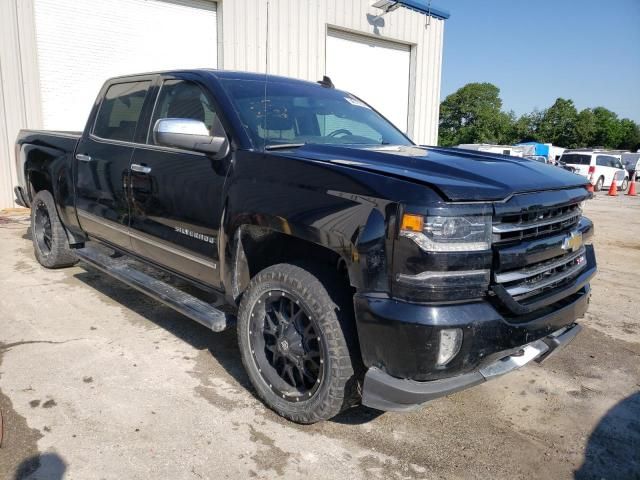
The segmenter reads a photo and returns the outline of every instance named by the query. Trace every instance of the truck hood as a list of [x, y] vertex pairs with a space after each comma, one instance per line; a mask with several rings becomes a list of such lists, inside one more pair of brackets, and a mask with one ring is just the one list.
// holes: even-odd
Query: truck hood
[[585, 178], [557, 167], [521, 158], [450, 148], [403, 146], [345, 146], [308, 144], [294, 151], [293, 156], [298, 158], [344, 165], [354, 168], [379, 173], [427, 184], [439, 191], [448, 201], [488, 201], [503, 200], [516, 193], [569, 188], [586, 185]]

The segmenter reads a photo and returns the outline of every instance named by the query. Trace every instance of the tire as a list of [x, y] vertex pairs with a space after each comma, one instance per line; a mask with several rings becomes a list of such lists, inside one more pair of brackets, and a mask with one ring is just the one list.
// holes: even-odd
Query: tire
[[621, 191], [624, 192], [626, 192], [629, 186], [629, 180], [626, 178], [625, 178], [622, 183], [621, 187]]
[[78, 260], [74, 252], [70, 249], [66, 233], [58, 216], [53, 197], [49, 191], [42, 190], [34, 196], [31, 207], [31, 221], [32, 237], [36, 259], [44, 267], [52, 269], [73, 266]]
[[594, 191], [598, 192], [602, 190], [604, 182], [604, 177], [599, 177], [594, 187]]
[[241, 301], [238, 318], [238, 338], [243, 364], [258, 395], [266, 405], [280, 415], [297, 423], [308, 424], [332, 418], [347, 408], [358, 403], [358, 383], [356, 374], [359, 370], [359, 352], [354, 352], [355, 336], [347, 317], [351, 311], [347, 302], [340, 302], [341, 291], [330, 292], [338, 281], [322, 281], [308, 269], [290, 264], [279, 264], [264, 269], [252, 279]]

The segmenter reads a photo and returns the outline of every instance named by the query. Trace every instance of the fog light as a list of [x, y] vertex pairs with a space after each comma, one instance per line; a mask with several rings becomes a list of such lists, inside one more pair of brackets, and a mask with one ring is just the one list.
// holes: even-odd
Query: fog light
[[457, 328], [452, 329], [444, 329], [440, 331], [440, 342], [437, 363], [438, 366], [443, 366], [450, 362], [459, 352], [461, 347], [463, 334], [461, 329]]

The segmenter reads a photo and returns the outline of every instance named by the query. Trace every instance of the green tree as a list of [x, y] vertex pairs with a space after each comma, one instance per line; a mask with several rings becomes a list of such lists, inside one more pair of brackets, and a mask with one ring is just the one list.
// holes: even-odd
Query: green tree
[[572, 100], [558, 98], [553, 105], [544, 112], [539, 128], [539, 136], [541, 141], [564, 147], [571, 148], [576, 146], [576, 124], [578, 116], [577, 110]]
[[489, 83], [469, 83], [445, 98], [441, 105], [440, 112], [439, 135], [439, 145], [448, 146], [464, 143], [499, 143], [509, 136], [512, 127], [510, 114], [501, 111], [502, 102], [499, 96], [499, 88]]
[[441, 104], [440, 115], [439, 144], [445, 146], [457, 145], [463, 143], [484, 143], [509, 144], [527, 141], [534, 141], [548, 143], [568, 148], [595, 147], [635, 150], [640, 149], [640, 125], [629, 119], [619, 119], [615, 113], [603, 107], [588, 108], [578, 112], [572, 100], [559, 98], [546, 110], [536, 110], [517, 118], [513, 111], [503, 112], [499, 88], [489, 83], [469, 83], [447, 97]]
[[622, 136], [623, 134], [620, 122], [616, 114], [613, 112], [603, 107], [598, 107], [593, 110], [595, 121], [595, 131], [592, 146], [600, 146], [606, 148], [616, 148], [622, 141]]
[[640, 148], [640, 126], [632, 120], [624, 118], [619, 122], [620, 136], [620, 142], [616, 148], [627, 150], [636, 151]]
[[524, 114], [514, 122], [514, 143], [535, 141], [536, 142], [541, 141], [540, 127], [545, 111], [540, 111], [536, 109], [532, 113]]
[[578, 114], [575, 126], [575, 131], [576, 135], [575, 140], [575, 147], [584, 147], [593, 146], [595, 137], [596, 127], [596, 118], [592, 109], [584, 109]]

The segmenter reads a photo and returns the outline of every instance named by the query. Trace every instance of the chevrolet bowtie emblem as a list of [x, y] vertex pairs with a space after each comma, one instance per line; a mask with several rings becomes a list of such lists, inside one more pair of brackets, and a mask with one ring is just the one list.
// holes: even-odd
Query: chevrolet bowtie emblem
[[562, 245], [562, 249], [569, 251], [576, 251], [582, 246], [583, 242], [582, 233], [574, 231], [565, 237]]

